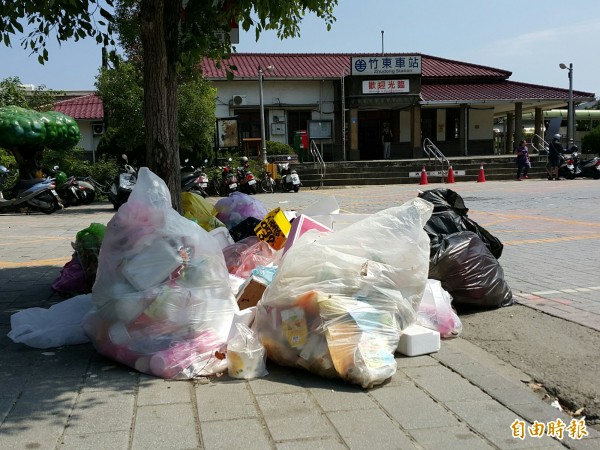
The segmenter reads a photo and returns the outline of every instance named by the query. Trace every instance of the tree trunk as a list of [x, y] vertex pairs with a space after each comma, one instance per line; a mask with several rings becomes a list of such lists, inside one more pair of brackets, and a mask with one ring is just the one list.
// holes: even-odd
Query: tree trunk
[[178, 24], [181, 7], [181, 0], [142, 0], [140, 9], [141, 21], [141, 35], [143, 47], [144, 81], [144, 113], [146, 137], [146, 162], [149, 169], [164, 180], [171, 193], [173, 208], [182, 213], [177, 106], [177, 87], [176, 68], [178, 53]]

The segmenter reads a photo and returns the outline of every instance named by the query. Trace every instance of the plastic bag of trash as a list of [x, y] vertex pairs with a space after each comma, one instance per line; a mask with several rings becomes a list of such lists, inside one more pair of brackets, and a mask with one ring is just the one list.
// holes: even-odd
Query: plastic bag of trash
[[253, 217], [260, 221], [268, 212], [264, 204], [259, 200], [252, 196], [239, 192], [234, 192], [227, 197], [223, 198], [216, 202], [215, 207], [217, 211], [217, 218], [223, 222], [229, 230], [248, 217]]
[[226, 341], [234, 313], [238, 309], [228, 279], [228, 273], [219, 242], [204, 229], [180, 215], [171, 207], [170, 194], [164, 182], [146, 168], [142, 168], [128, 202], [121, 207], [108, 224], [100, 253], [98, 275], [92, 292], [94, 309], [85, 319], [83, 327], [98, 351], [105, 355], [142, 372], [165, 378], [185, 379], [225, 371], [226, 363], [219, 355], [226, 350]]
[[456, 304], [465, 304], [487, 308], [513, 305], [512, 293], [504, 278], [504, 272], [498, 260], [494, 257], [485, 244], [474, 232], [464, 231], [444, 236], [436, 253], [431, 259], [429, 273], [429, 278], [441, 281], [442, 287], [451, 294]]
[[105, 224], [95, 223], [91, 223], [90, 225], [76, 234], [76, 239], [73, 247], [77, 253], [80, 264], [85, 272], [88, 283], [91, 289], [95, 280], [98, 264], [98, 257], [100, 249], [104, 236], [106, 228]]
[[80, 344], [90, 342], [84, 331], [81, 323], [84, 316], [92, 309], [92, 297], [90, 293], [73, 297], [56, 304], [47, 309], [36, 307], [23, 310], [11, 315], [11, 331], [6, 335], [16, 343], [22, 343], [31, 347], [44, 349], [63, 346]]
[[434, 209], [431, 218], [426, 222], [425, 229], [429, 236], [431, 241], [431, 250], [430, 255], [433, 256], [437, 251], [444, 236], [458, 232], [465, 231], [471, 231], [478, 235], [491, 252], [494, 257], [500, 258], [503, 250], [503, 245], [499, 239], [495, 237], [483, 227], [469, 218], [467, 214], [468, 210], [461, 196], [457, 193], [449, 189], [439, 188], [419, 193], [419, 197], [428, 201], [434, 205]]
[[52, 289], [64, 297], [69, 297], [77, 295], [84, 294], [91, 292], [92, 285], [88, 280], [86, 273], [80, 263], [76, 253], [63, 267], [60, 271], [60, 275], [52, 282]]
[[265, 349], [254, 332], [248, 326], [243, 323], [236, 323], [233, 328], [227, 346], [227, 359], [228, 375], [233, 378], [250, 379], [262, 377], [268, 375], [266, 368], [266, 361], [267, 355]]
[[195, 222], [207, 231], [210, 231], [216, 228], [225, 226], [221, 221], [216, 218], [217, 212], [214, 206], [198, 194], [190, 192], [182, 192], [182, 204], [183, 216]]
[[427, 278], [429, 258], [429, 240], [422, 227], [431, 214], [432, 205], [420, 199], [414, 199], [401, 206], [385, 210], [352, 224], [338, 232], [324, 234], [311, 230], [303, 234], [285, 254], [272, 281], [257, 306], [255, 328], [270, 358], [282, 365], [301, 367], [323, 376], [336, 377], [367, 387], [381, 383], [396, 372], [394, 353], [398, 345], [401, 330], [416, 320], [415, 310], [422, 296]]
[[452, 296], [442, 288], [441, 281], [428, 278], [423, 297], [418, 307], [417, 312], [418, 318], [417, 322], [423, 326], [438, 331], [443, 338], [450, 338], [459, 336], [462, 331], [462, 324], [459, 317], [451, 306]]
[[274, 262], [276, 251], [265, 242], [261, 241], [255, 236], [251, 236], [235, 243], [224, 248], [223, 252], [229, 273], [245, 279], [250, 276], [253, 269], [259, 266], [268, 266]]

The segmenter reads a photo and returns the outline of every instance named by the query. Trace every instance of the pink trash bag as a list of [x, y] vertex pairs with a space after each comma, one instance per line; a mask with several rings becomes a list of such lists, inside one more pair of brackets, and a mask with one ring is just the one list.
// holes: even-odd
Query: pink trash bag
[[265, 242], [260, 240], [255, 236], [250, 236], [234, 244], [228, 246], [223, 249], [225, 260], [229, 273], [237, 276], [241, 278], [247, 278], [252, 274], [252, 270], [258, 266], [268, 266], [274, 262], [277, 252]]

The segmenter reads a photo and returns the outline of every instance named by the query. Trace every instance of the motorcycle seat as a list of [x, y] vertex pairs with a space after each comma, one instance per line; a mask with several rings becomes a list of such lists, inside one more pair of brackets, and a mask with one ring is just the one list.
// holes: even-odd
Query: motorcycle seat
[[37, 178], [33, 179], [26, 180], [22, 179], [19, 179], [16, 184], [17, 189], [27, 189], [39, 183], [45, 182], [47, 180], [44, 178]]

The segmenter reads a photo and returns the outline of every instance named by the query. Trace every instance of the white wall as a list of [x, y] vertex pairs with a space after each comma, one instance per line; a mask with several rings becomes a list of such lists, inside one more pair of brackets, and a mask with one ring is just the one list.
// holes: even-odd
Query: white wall
[[493, 109], [478, 110], [476, 109], [469, 109], [469, 140], [493, 139]]
[[[293, 80], [277, 81], [265, 76], [263, 83], [263, 101], [265, 110], [268, 115], [268, 121], [265, 125], [271, 140], [284, 143], [288, 141], [287, 113], [286, 109], [310, 108], [303, 105], [312, 105], [312, 120], [334, 120], [334, 85], [332, 80], [311, 80], [297, 81]], [[217, 89], [216, 110], [216, 117], [232, 117], [235, 107], [229, 103], [234, 95], [246, 95], [246, 107], [253, 107], [257, 109], [260, 107], [259, 85], [257, 80], [213, 81], [213, 86]], [[285, 125], [285, 135], [271, 133], [274, 116], [278, 116]]]
[[411, 115], [410, 111], [400, 111], [399, 117], [400, 123], [400, 131], [399, 142], [411, 142]]

